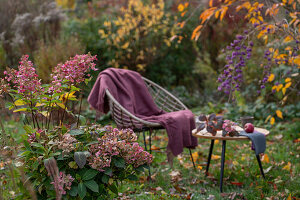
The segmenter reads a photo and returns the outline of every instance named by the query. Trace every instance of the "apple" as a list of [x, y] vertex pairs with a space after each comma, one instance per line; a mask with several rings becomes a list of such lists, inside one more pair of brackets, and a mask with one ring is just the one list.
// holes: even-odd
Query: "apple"
[[254, 129], [254, 125], [251, 123], [246, 123], [244, 126], [244, 130], [248, 133], [253, 133]]

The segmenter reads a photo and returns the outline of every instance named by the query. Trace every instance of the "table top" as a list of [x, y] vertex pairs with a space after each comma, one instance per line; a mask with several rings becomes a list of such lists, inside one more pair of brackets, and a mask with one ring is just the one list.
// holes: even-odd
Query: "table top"
[[[206, 128], [198, 132], [195, 128], [192, 132], [192, 135], [198, 138], [201, 138], [215, 140], [249, 140], [249, 138], [245, 136], [236, 136], [232, 137], [228, 136], [224, 137], [222, 135], [222, 131], [217, 131], [217, 133], [214, 137], [211, 133], [207, 132]], [[264, 134], [265, 136], [269, 135], [270, 132], [268, 130], [261, 128], [255, 127], [255, 129], [254, 130]], [[237, 126], [234, 128], [238, 131], [242, 131], [243, 129], [241, 127]]]

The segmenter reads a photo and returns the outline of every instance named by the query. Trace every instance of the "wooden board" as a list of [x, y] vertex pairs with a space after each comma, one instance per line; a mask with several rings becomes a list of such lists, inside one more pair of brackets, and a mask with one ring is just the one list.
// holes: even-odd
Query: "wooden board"
[[[224, 137], [222, 135], [222, 131], [217, 131], [217, 134], [214, 136], [205, 129], [202, 130], [198, 132], [197, 131], [195, 128], [192, 132], [192, 135], [198, 138], [210, 139], [215, 140], [248, 140], [249, 138], [245, 136], [236, 136], [232, 137], [228, 136]], [[255, 131], [257, 131], [261, 133], [265, 134], [265, 136], [269, 135], [270, 132], [268, 130], [261, 128], [259, 128], [255, 127]], [[242, 131], [243, 129], [241, 127], [237, 126], [234, 128], [238, 131]]]

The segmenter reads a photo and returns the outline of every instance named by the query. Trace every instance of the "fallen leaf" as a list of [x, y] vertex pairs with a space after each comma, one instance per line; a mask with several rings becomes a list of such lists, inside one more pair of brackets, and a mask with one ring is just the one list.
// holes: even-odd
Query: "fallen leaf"
[[181, 173], [178, 171], [172, 171], [168, 174], [171, 176], [171, 181], [173, 182], [177, 182], [181, 180]]
[[244, 184], [241, 182], [231, 182], [232, 185], [242, 186]]
[[218, 155], [214, 155], [214, 153], [211, 157], [212, 160], [216, 160], [222, 158]]
[[154, 145], [152, 145], [151, 148], [151, 150], [160, 150], [160, 147], [158, 147]]
[[296, 139], [292, 142], [296, 143], [299, 143], [300, 142], [300, 138]]
[[283, 167], [284, 170], [290, 171], [291, 167], [291, 163], [289, 161], [288, 164]]
[[198, 165], [197, 168], [201, 170], [203, 167], [200, 165]]
[[213, 195], [209, 195], [207, 199], [208, 200], [214, 200], [215, 198], [215, 196]]
[[[193, 154], [192, 152], [192, 157], [194, 162], [196, 162], [197, 161], [199, 156], [198, 152], [194, 152]], [[191, 159], [191, 158], [190, 157], [190, 159]]]
[[185, 198], [185, 199], [189, 200], [193, 197], [193, 193], [189, 193]]
[[265, 170], [264, 171], [265, 174], [269, 172], [272, 168], [272, 166], [269, 167]]
[[280, 135], [276, 135], [275, 138], [275, 139], [279, 140], [283, 138], [283, 135], [281, 133]]
[[267, 154], [264, 154], [262, 157], [261, 161], [267, 163], [269, 163], [269, 158]]

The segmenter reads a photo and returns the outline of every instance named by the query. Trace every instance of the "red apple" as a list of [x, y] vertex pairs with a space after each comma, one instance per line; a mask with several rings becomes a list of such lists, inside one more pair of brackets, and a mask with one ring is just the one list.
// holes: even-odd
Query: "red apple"
[[244, 126], [244, 130], [248, 133], [253, 133], [254, 129], [254, 125], [251, 123], [246, 123]]

